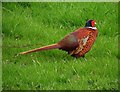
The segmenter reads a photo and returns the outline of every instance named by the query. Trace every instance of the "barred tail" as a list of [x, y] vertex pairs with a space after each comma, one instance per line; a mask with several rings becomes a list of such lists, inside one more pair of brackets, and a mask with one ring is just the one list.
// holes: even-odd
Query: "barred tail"
[[31, 50], [19, 53], [22, 54], [26, 54], [34, 52], [47, 50], [56, 49], [62, 47], [60, 45], [56, 43], [56, 44], [49, 45], [38, 48]]

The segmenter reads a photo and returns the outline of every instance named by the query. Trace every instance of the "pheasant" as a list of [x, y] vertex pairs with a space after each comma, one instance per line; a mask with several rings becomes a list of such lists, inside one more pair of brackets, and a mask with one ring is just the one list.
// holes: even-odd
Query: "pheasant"
[[96, 27], [95, 26], [96, 23], [95, 20], [88, 20], [85, 25], [85, 27], [77, 29], [77, 30], [67, 35], [61, 40], [57, 43], [50, 45], [45, 46], [31, 50], [19, 53], [22, 54], [27, 54], [32, 52], [41, 51], [55, 49], [59, 49], [69, 52], [67, 53], [74, 57], [78, 58], [80, 57], [84, 57], [85, 54], [90, 50], [94, 43], [98, 34], [98, 31]]

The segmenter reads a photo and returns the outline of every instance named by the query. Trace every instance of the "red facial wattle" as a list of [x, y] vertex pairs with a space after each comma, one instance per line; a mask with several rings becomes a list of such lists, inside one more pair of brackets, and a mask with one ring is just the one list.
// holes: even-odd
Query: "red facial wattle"
[[95, 21], [90, 22], [92, 23], [92, 27], [96, 26], [95, 25]]

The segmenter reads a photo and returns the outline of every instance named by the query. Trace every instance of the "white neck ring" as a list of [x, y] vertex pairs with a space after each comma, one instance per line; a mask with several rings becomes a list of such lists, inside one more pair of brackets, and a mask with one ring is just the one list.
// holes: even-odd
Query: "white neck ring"
[[85, 27], [87, 28], [94, 29], [98, 29], [95, 27]]

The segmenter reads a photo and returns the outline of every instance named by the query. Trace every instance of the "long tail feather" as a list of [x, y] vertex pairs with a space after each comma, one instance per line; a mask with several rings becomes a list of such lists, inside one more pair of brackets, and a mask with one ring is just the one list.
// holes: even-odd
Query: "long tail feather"
[[49, 45], [38, 48], [31, 50], [19, 53], [22, 54], [26, 54], [38, 51], [48, 50], [52, 49], [56, 49], [62, 47], [60, 45], [56, 43], [56, 44]]

